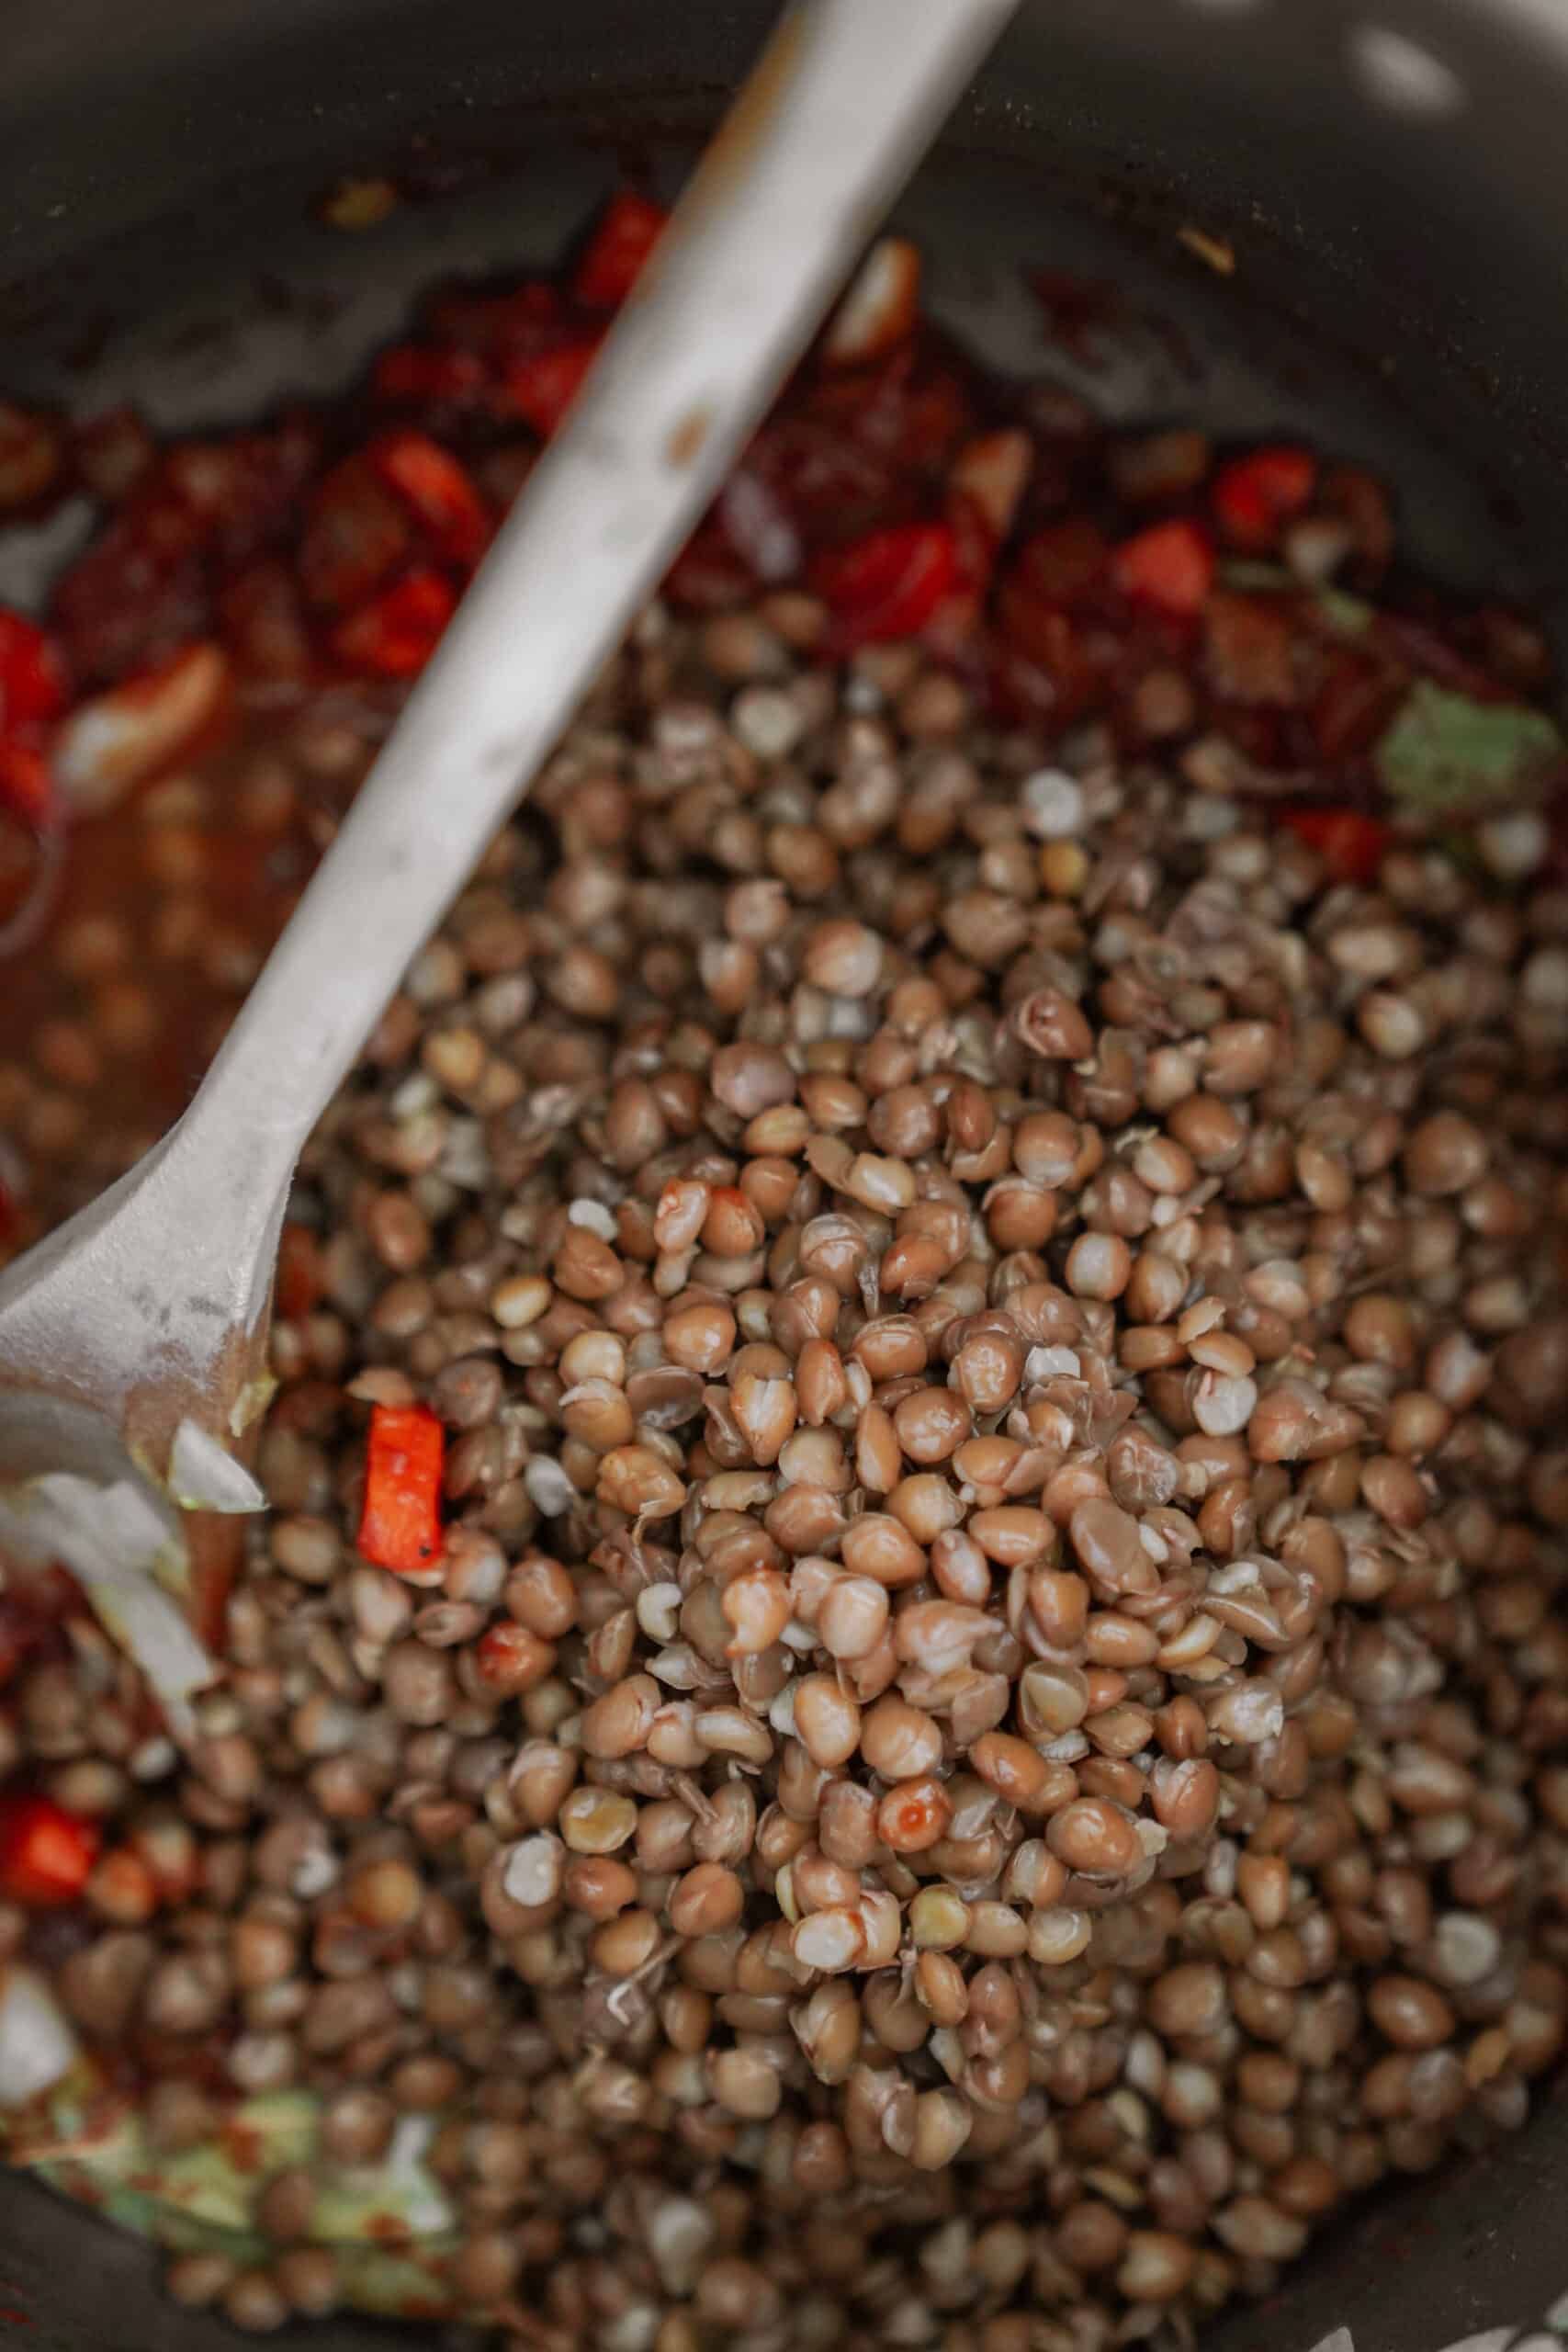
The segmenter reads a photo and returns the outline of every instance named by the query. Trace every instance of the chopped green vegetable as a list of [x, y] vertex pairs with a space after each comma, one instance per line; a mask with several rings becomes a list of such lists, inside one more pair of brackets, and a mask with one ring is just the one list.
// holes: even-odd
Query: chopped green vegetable
[[429, 2117], [408, 2117], [399, 2123], [386, 2154], [376, 2163], [360, 2165], [327, 2165], [318, 2167], [320, 2185], [311, 2236], [324, 2242], [355, 2242], [374, 2238], [388, 2244], [400, 2228], [414, 2240], [443, 2234], [453, 2226], [454, 2215], [444, 2191], [422, 2161], [436, 2130]]
[[1381, 782], [1394, 799], [1418, 813], [1489, 808], [1516, 800], [1540, 789], [1566, 753], [1561, 730], [1544, 712], [1518, 704], [1484, 704], [1424, 679], [1416, 681], [1376, 747], [1372, 757]]
[[[51, 2110], [52, 2135], [46, 2134], [32, 2165], [40, 2177], [115, 2223], [175, 2252], [220, 2252], [245, 2267], [266, 2262], [274, 2249], [254, 2221], [260, 2193], [278, 2170], [307, 2165], [320, 2184], [308, 2243], [332, 2247], [337, 2257], [343, 2302], [389, 2316], [437, 2317], [452, 2307], [446, 2267], [457, 2241], [455, 2213], [441, 2185], [423, 2162], [438, 2121], [423, 2116], [403, 2119], [384, 2160], [359, 2167], [334, 2163], [321, 2154], [321, 2099], [308, 2091], [279, 2091], [236, 2104], [213, 2140], [196, 2149], [171, 2154], [151, 2147], [135, 2110], [77, 2091]], [[25, 2142], [14, 2153], [26, 2161]]]

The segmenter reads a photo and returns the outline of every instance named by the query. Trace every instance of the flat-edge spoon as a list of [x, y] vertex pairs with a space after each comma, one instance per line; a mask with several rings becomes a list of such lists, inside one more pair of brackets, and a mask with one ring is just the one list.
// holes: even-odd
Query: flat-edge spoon
[[73, 1567], [110, 1629], [141, 1658], [176, 1729], [216, 1668], [179, 1602], [206, 1513], [254, 1510], [265, 1500], [239, 1455], [266, 1400], [265, 1346], [278, 1235], [298, 1155], [390, 996], [710, 498], [891, 201], [1018, 0], [809, 0], [785, 16], [702, 162], [563, 429], [535, 470], [186, 1114], [118, 1184], [17, 1261], [0, 1282], [0, 1545]]

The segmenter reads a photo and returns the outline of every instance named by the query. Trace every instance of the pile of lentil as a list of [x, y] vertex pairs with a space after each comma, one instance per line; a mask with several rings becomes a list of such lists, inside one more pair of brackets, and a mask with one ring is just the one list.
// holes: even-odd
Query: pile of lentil
[[[1092, 2352], [1146, 2338], [1175, 2347], [1233, 2296], [1267, 2294], [1317, 2224], [1376, 2183], [1520, 2125], [1568, 2017], [1567, 1092], [1568, 895], [1550, 878], [1543, 822], [1512, 810], [1484, 859], [1361, 817], [1353, 840], [1280, 823], [1256, 733], [1216, 731], [1210, 698], [1235, 615], [1175, 626], [1089, 709], [1001, 707], [951, 650], [889, 628], [845, 648], [829, 598], [795, 582], [655, 604], [389, 1012], [303, 1162], [280, 1285], [261, 1473], [275, 1510], [227, 1604], [225, 1669], [185, 1755], [159, 1733], [139, 1678], [56, 1586], [51, 1649], [36, 1591], [0, 1713], [0, 1760], [104, 1839], [74, 1905], [0, 1904], [0, 1957], [43, 1970], [113, 2088], [140, 2101], [142, 2174], [218, 2141], [231, 2108], [310, 2095], [314, 2154], [257, 2173], [249, 2251], [183, 2244], [169, 2285], [258, 2329], [352, 2295], [348, 2254], [315, 2229], [322, 2163], [380, 2164], [413, 2120], [438, 2226], [403, 2308], [496, 2323], [518, 2352], [824, 2352], [859, 2343], [952, 2352]], [[442, 1551], [400, 1576], [358, 1551], [369, 1417], [418, 1404], [446, 1432]], [[1136, 440], [1113, 443], [1109, 495], [1139, 505]], [[51, 2151], [57, 2178], [101, 2198], [89, 2156]]]

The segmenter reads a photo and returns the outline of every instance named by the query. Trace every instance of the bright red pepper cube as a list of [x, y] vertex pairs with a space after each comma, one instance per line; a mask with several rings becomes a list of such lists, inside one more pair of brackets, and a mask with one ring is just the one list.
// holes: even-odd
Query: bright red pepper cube
[[1196, 523], [1178, 519], [1155, 526], [1119, 544], [1111, 555], [1111, 575], [1117, 588], [1133, 603], [1146, 605], [1176, 617], [1194, 618], [1201, 609], [1213, 587], [1215, 568], [1213, 551], [1206, 535]]
[[0, 1800], [0, 1895], [28, 1909], [57, 1909], [75, 1900], [87, 1881], [102, 1838], [96, 1824], [69, 1812], [42, 1794], [19, 1794]]
[[443, 1544], [440, 1514], [446, 1435], [439, 1419], [425, 1407], [373, 1406], [368, 1437], [365, 1497], [357, 1540], [359, 1552], [370, 1562], [402, 1575], [430, 1567], [440, 1555]]
[[592, 234], [574, 272], [571, 289], [574, 299], [586, 308], [612, 310], [619, 306], [631, 290], [669, 219], [662, 207], [633, 192], [623, 191], [611, 199]]

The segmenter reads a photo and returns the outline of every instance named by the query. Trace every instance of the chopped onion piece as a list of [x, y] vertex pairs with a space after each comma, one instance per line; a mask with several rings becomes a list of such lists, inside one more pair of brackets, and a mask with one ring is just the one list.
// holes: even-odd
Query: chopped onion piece
[[27, 1968], [12, 1966], [0, 1971], [0, 2109], [22, 2108], [62, 2079], [75, 2063], [79, 2049], [74, 2034], [42, 1979]]
[[254, 1477], [220, 1442], [187, 1417], [180, 1422], [174, 1440], [168, 1484], [172, 1496], [182, 1510], [206, 1509], [227, 1513], [247, 1513], [265, 1509], [265, 1496]]
[[50, 1473], [0, 1494], [0, 1538], [28, 1560], [63, 1561], [77, 1577], [110, 1636], [135, 1660], [161, 1702], [175, 1736], [185, 1736], [191, 1726], [190, 1697], [216, 1679], [217, 1668], [176, 1602], [155, 1577], [183, 1558], [183, 1546], [175, 1515], [145, 1487], [130, 1476], [105, 1484], [67, 1473]]

